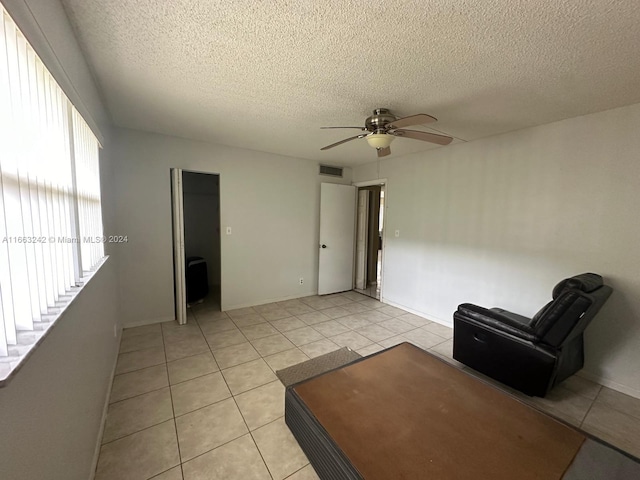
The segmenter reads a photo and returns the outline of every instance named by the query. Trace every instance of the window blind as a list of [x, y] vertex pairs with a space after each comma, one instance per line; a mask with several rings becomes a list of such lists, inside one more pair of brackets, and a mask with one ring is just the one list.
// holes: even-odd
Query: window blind
[[104, 257], [98, 160], [99, 142], [17, 27], [4, 8], [0, 5], [0, 378], [19, 362], [53, 322], [56, 312], [68, 302], [86, 270], [90, 270]]

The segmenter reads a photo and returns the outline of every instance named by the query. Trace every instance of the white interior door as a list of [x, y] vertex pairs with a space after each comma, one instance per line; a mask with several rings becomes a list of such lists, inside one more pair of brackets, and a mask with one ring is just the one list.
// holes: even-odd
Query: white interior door
[[367, 288], [367, 249], [369, 210], [369, 190], [359, 190], [358, 195], [357, 217], [356, 240], [356, 263], [355, 288], [363, 290]]
[[184, 230], [184, 213], [183, 196], [182, 169], [171, 169], [172, 216], [173, 222], [174, 272], [175, 310], [176, 319], [180, 325], [186, 324], [187, 320], [186, 301], [186, 288]]
[[321, 187], [319, 265], [318, 294], [322, 295], [351, 290], [353, 286], [355, 218], [356, 200], [356, 186], [322, 183]]

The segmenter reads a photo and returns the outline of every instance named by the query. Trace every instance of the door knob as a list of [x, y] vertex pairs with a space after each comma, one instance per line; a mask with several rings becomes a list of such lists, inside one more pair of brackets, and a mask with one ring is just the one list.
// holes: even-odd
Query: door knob
[[321, 248], [325, 249], [323, 248], [327, 248], [328, 247], [324, 244], [322, 244], [321, 247]]

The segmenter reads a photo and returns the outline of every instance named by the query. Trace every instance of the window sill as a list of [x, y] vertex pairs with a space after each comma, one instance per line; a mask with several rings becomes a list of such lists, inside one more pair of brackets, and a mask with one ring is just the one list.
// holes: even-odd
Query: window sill
[[61, 297], [54, 307], [50, 308], [48, 313], [42, 316], [42, 322], [34, 322], [34, 331], [22, 331], [18, 332], [18, 344], [9, 346], [9, 355], [4, 357], [0, 357], [0, 388], [5, 387], [20, 369], [53, 328], [61, 319], [80, 293], [88, 284], [96, 273], [100, 270], [107, 261], [110, 256], [106, 255], [100, 261], [91, 272], [85, 272], [85, 276], [81, 280], [81, 284], [72, 288], [67, 294]]

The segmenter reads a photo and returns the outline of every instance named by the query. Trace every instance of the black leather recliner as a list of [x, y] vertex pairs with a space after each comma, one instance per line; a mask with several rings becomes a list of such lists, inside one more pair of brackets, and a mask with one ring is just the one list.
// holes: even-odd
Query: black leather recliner
[[610, 295], [613, 289], [604, 284], [601, 275], [585, 273], [564, 280], [557, 284], [552, 293], [553, 300], [543, 307], [532, 319], [497, 308], [487, 309], [471, 304], [461, 304], [454, 314], [453, 358], [480, 372], [528, 395], [544, 397], [549, 390], [582, 368], [584, 363], [583, 332]]

